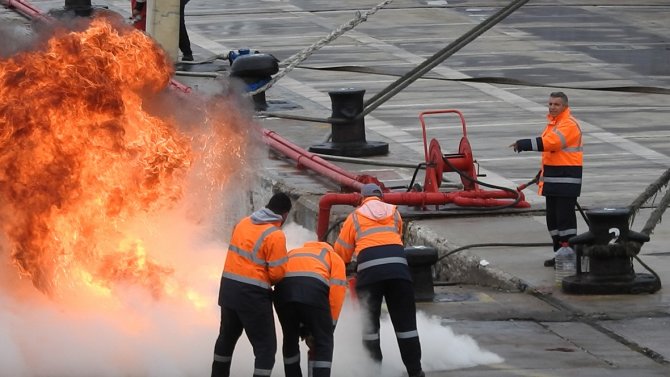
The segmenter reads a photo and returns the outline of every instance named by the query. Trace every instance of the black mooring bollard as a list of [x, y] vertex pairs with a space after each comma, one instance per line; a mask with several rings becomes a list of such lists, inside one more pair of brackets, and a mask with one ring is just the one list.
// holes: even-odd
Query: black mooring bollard
[[406, 257], [413, 281], [415, 296], [415, 301], [422, 302], [433, 301], [434, 297], [434, 292], [432, 268], [438, 258], [438, 254], [435, 248], [423, 246], [405, 247]]
[[357, 157], [381, 155], [388, 153], [388, 143], [375, 141], [370, 142], [366, 141], [364, 117], [355, 118], [364, 111], [363, 99], [365, 90], [359, 89], [347, 88], [329, 92], [332, 104], [331, 129], [332, 138], [330, 142], [314, 145], [309, 147], [309, 151], [315, 153], [353, 157]]
[[48, 11], [48, 15], [55, 18], [65, 20], [73, 19], [77, 17], [91, 17], [96, 9], [106, 9], [107, 7], [102, 7], [98, 6], [94, 7], [92, 5], [91, 0], [65, 0], [63, 9], [52, 9]]
[[[246, 54], [236, 57], [231, 66], [231, 71], [230, 76], [240, 79], [247, 85], [246, 89], [251, 92], [261, 87], [270, 81], [272, 75], [278, 73], [278, 61], [273, 55], [267, 54]], [[252, 96], [254, 103], [254, 110], [261, 111], [268, 109], [265, 92], [261, 92]]]
[[92, 9], [92, 7], [91, 0], [65, 0], [64, 8], [67, 10], [88, 10]]
[[662, 287], [660, 282], [654, 275], [634, 272], [632, 258], [638, 254], [642, 244], [649, 241], [649, 236], [630, 230], [628, 225], [630, 212], [627, 208], [607, 208], [588, 211], [589, 231], [571, 238], [568, 242], [575, 246], [578, 262], [583, 255], [589, 259], [589, 272], [582, 272], [577, 267], [577, 274], [563, 279], [562, 290], [567, 293], [582, 294], [611, 294], [652, 293], [657, 291]]

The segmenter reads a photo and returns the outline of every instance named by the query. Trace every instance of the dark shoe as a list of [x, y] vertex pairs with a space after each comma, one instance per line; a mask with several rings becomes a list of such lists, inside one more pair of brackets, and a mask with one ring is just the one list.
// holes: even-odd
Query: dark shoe
[[419, 372], [414, 374], [409, 375], [409, 377], [425, 377], [425, 373], [422, 371]]
[[547, 267], [555, 267], [555, 259], [553, 258], [549, 259], [544, 261], [544, 266]]
[[184, 55], [181, 60], [184, 61], [194, 61], [194, 59], [193, 55]]

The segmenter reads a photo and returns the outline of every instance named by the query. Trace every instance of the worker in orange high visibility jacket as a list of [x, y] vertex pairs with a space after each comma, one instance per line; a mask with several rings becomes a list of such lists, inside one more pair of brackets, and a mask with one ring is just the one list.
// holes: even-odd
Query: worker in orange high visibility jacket
[[232, 234], [221, 279], [218, 302], [221, 307], [221, 319], [219, 335], [216, 341], [212, 369], [212, 377], [229, 376], [233, 352], [236, 344], [244, 329], [253, 348], [255, 359], [255, 367], [253, 376], [270, 376], [274, 364], [277, 344], [272, 303], [272, 285], [280, 281], [285, 275], [287, 262], [286, 239], [281, 227], [286, 220], [291, 207], [291, 200], [284, 192], [273, 195], [266, 207], [241, 220], [235, 227]]
[[285, 377], [302, 377], [300, 362], [299, 338], [311, 339], [307, 343], [310, 348], [308, 365], [309, 371], [308, 375], [312, 377], [330, 377], [334, 344], [334, 330], [346, 295], [346, 275], [344, 263], [329, 244], [322, 242], [306, 242], [302, 247], [291, 250], [288, 254], [287, 270], [284, 279], [275, 286], [275, 307], [283, 332], [283, 350]]
[[[562, 92], [554, 92], [550, 94], [548, 105], [549, 111], [547, 117], [548, 123], [541, 136], [530, 139], [521, 139], [510, 145], [516, 152], [527, 151], [537, 151], [542, 152], [542, 166], [539, 175], [539, 193], [545, 197], [546, 203], [546, 219], [547, 227], [553, 242], [554, 251], [567, 244], [569, 239], [577, 234], [577, 225], [575, 209], [582, 185], [583, 153], [582, 132], [576, 119], [572, 116], [568, 103], [568, 97]], [[556, 261], [552, 258], [545, 261], [544, 265], [548, 267], [554, 267]]]
[[416, 312], [413, 285], [401, 237], [403, 225], [402, 219], [396, 207], [382, 201], [383, 193], [377, 184], [365, 184], [361, 191], [363, 198], [362, 204], [346, 218], [334, 246], [335, 250], [347, 264], [355, 259], [357, 264], [356, 292], [362, 303], [366, 316], [363, 325], [363, 344], [375, 361], [382, 363], [382, 354], [380, 344], [380, 321], [382, 300], [385, 299], [394, 328], [402, 359], [410, 377], [424, 376], [421, 365], [421, 349], [416, 322]]

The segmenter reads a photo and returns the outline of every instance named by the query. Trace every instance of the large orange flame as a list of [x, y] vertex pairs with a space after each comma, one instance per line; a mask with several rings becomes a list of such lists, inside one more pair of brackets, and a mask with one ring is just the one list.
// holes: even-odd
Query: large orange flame
[[[211, 175], [226, 174], [222, 160], [238, 157], [243, 153], [241, 135], [226, 135], [231, 140], [208, 143], [209, 153], [192, 144], [197, 137], [179, 132], [172, 117], [161, 117], [146, 111], [145, 97], [165, 90], [173, 70], [164, 52], [148, 37], [139, 31], [119, 27], [106, 17], [94, 18], [85, 30], [58, 30], [39, 51], [22, 52], [0, 63], [0, 224], [9, 244], [11, 257], [21, 274], [31, 279], [36, 288], [49, 295], [58, 294], [62, 287], [89, 285], [109, 288], [114, 282], [126, 282], [146, 287], [156, 298], [166, 291], [166, 279], [174, 270], [149, 257], [140, 239], [128, 241], [133, 235], [124, 234], [124, 227], [133, 217], [167, 209], [175, 205], [184, 194], [185, 180], [197, 154], [205, 163], [219, 169]], [[221, 121], [210, 116], [206, 118], [220, 138]]]

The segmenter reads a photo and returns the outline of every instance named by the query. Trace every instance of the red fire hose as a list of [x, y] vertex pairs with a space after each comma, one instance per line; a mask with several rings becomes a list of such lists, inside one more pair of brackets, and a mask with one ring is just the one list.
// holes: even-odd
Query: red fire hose
[[[389, 192], [383, 194], [383, 201], [390, 204], [413, 206], [440, 205], [452, 203], [462, 207], [491, 207], [502, 206], [510, 204], [510, 200], [517, 199], [517, 194], [512, 192], [500, 191], [481, 191], [459, 191], [446, 193], [444, 192]], [[319, 202], [319, 212], [317, 226], [317, 236], [320, 241], [324, 241], [328, 227], [330, 216], [330, 208], [334, 205], [345, 205], [356, 206], [361, 202], [362, 196], [358, 193], [341, 194], [337, 193], [328, 193], [323, 195]], [[531, 206], [524, 200], [519, 200], [515, 206], [518, 208], [527, 208]], [[518, 193], [523, 199], [523, 193]]]

